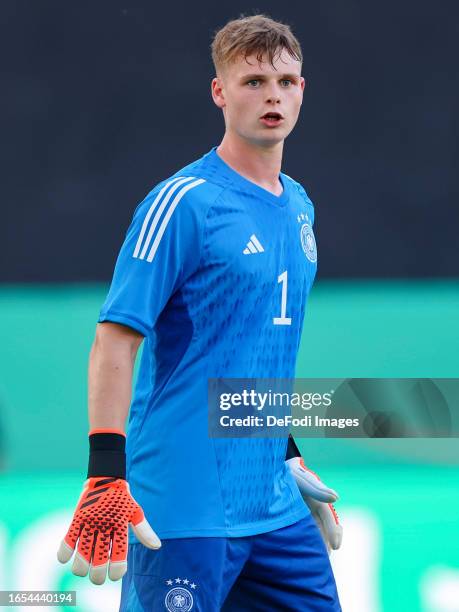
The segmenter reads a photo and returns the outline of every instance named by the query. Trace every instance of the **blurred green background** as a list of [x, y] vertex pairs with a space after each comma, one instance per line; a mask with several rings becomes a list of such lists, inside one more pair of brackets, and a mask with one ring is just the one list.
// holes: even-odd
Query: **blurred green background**
[[[87, 461], [86, 377], [88, 353], [94, 336], [95, 322], [108, 286], [98, 284], [0, 287], [0, 320], [2, 344], [0, 359], [0, 450], [2, 473], [0, 484], [0, 589], [77, 589], [78, 609], [85, 612], [117, 610], [119, 584], [96, 587], [75, 578], [55, 561], [55, 550], [65, 530], [81, 488]], [[459, 485], [459, 449], [457, 440], [358, 440], [300, 439], [298, 443], [307, 463], [321, 474], [322, 478], [341, 494], [337, 509], [345, 528], [343, 548], [332, 556], [344, 612], [451, 612], [459, 610]], [[305, 323], [297, 373], [298, 377], [458, 377], [459, 327], [459, 284], [454, 281], [358, 281], [320, 281], [313, 290]]]

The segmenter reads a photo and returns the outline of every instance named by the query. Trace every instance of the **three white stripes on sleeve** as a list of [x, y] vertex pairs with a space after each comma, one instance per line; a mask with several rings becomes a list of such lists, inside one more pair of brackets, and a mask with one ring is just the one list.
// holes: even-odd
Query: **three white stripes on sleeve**
[[[183, 197], [188, 191], [205, 182], [205, 179], [195, 179], [195, 177], [177, 177], [168, 182], [160, 191], [154, 200], [146, 215], [133, 253], [133, 257], [144, 260], [147, 253], [146, 261], [152, 262], [166, 228], [175, 209]], [[161, 222], [159, 224], [162, 215], [167, 206], [169, 206]], [[175, 196], [171, 201], [172, 196], [182, 187]]]

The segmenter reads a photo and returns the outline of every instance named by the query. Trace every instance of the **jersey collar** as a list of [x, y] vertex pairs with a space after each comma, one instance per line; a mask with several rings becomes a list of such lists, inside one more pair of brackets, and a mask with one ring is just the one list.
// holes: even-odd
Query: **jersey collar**
[[285, 206], [289, 198], [289, 181], [283, 173], [280, 173], [279, 178], [283, 186], [283, 192], [278, 196], [260, 186], [244, 177], [229, 166], [218, 154], [216, 146], [211, 149], [208, 155], [217, 168], [219, 173], [224, 175], [238, 187], [247, 192], [248, 191], [258, 198], [278, 206]]

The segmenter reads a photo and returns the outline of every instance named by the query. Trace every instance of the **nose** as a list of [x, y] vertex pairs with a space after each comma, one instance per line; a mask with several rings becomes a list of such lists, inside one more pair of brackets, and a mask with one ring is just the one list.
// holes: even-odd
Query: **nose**
[[280, 95], [276, 92], [271, 92], [268, 96], [266, 101], [270, 104], [277, 104], [281, 102]]
[[267, 97], [266, 102], [270, 104], [277, 104], [281, 102], [281, 99], [279, 90], [277, 84], [273, 84], [275, 85], [271, 87], [267, 93]]

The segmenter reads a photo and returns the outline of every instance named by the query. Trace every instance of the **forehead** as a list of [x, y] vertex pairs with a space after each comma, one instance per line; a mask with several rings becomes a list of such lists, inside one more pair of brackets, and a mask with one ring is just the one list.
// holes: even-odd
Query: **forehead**
[[301, 75], [301, 63], [290, 55], [286, 49], [282, 49], [280, 53], [276, 53], [271, 64], [267, 55], [263, 55], [261, 61], [257, 60], [256, 54], [245, 57], [241, 55], [236, 59], [227, 67], [226, 72], [237, 78], [254, 73], [254, 72], [268, 76], [272, 75], [276, 75], [280, 73], [287, 73]]

